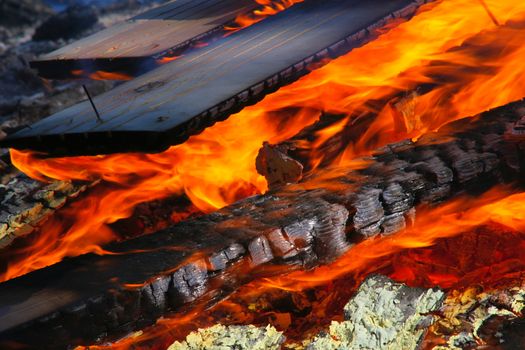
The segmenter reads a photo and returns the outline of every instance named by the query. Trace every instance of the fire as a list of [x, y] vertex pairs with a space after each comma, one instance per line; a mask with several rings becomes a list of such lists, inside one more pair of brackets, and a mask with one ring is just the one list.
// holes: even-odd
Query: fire
[[245, 28], [263, 20], [265, 18], [276, 14], [283, 11], [297, 3], [303, 2], [305, 0], [254, 0], [262, 6], [251, 13], [238, 15], [235, 20], [233, 25], [225, 27], [225, 30], [232, 32]]
[[174, 56], [165, 56], [158, 59], [157, 62], [159, 64], [165, 64], [176, 60], [180, 58], [180, 56], [176, 55], [172, 55]]
[[[356, 155], [365, 153], [383, 144], [408, 137], [416, 137], [449, 121], [478, 113], [523, 97], [525, 93], [525, 67], [522, 63], [525, 52], [525, 3], [508, 0], [503, 1], [487, 0], [486, 4], [501, 25], [497, 27], [478, 0], [450, 0], [427, 5], [411, 20], [391, 29], [372, 42], [330, 63], [239, 113], [193, 137], [183, 145], [175, 146], [160, 154], [125, 154], [91, 157], [44, 159], [33, 153], [11, 150], [13, 164], [30, 176], [41, 180], [56, 179], [94, 180], [99, 178], [104, 181], [89, 197], [78, 201], [78, 209], [72, 205], [62, 221], [45, 223], [38, 238], [53, 243], [50, 250], [29, 247], [13, 261], [3, 279], [7, 279], [56, 262], [62, 258], [93, 251], [97, 246], [116, 238], [107, 225], [130, 215], [137, 204], [177, 194], [185, 194], [202, 212], [209, 212], [247, 196], [266, 191], [266, 182], [256, 173], [254, 160], [262, 142], [279, 143], [291, 137], [325, 113], [345, 115], [344, 121], [320, 132], [315, 140], [305, 145], [313, 168], [326, 162], [322, 146], [325, 140], [346, 130], [362, 130], [349, 134], [347, 147], [334, 162], [342, 164]], [[66, 237], [75, 237], [73, 245]]]
[[93, 80], [117, 80], [124, 81], [133, 79], [133, 77], [127, 74], [119, 72], [112, 72], [100, 70], [93, 72], [89, 72], [79, 69], [71, 70], [71, 74], [76, 77], [82, 78], [87, 77]]
[[[437, 208], [418, 211], [418, 217], [415, 225], [395, 235], [366, 240], [353, 247], [348, 252], [335, 262], [308, 272], [300, 271], [283, 276], [263, 280], [260, 285], [268, 287], [283, 289], [289, 291], [299, 291], [315, 287], [336, 280], [341, 277], [350, 274], [360, 280], [381, 269], [384, 265], [392, 264], [392, 257], [399, 253], [434, 246], [440, 240], [451, 238], [474, 230], [484, 225], [498, 224], [520, 234], [525, 245], [525, 193], [513, 193], [506, 189], [497, 188], [479, 197], [463, 197]], [[451, 281], [458, 282], [462, 276], [417, 276], [414, 272], [418, 267], [405, 266], [403, 270], [395, 271], [394, 275], [400, 280], [414, 284], [426, 286], [430, 283], [413, 283], [423, 280], [428, 277], [432, 285], [449, 288], [453, 285]], [[490, 280], [484, 282], [490, 284]]]
[[437, 285], [448, 290], [464, 289], [482, 283], [487, 290], [510, 279], [515, 282], [517, 278], [522, 279], [525, 275], [525, 193], [515, 193], [509, 188], [498, 188], [479, 197], [463, 197], [433, 209], [419, 209], [415, 225], [395, 235], [366, 240], [356, 245], [334, 263], [308, 271], [298, 271], [286, 274], [288, 267], [282, 266], [283, 275], [273, 278], [259, 279], [243, 287], [227, 299], [208, 310], [203, 310], [204, 305], [194, 305], [184, 312], [160, 321], [155, 325], [109, 346], [91, 347], [88, 349], [149, 349], [153, 344], [163, 350], [174, 340], [179, 340], [191, 331], [220, 322], [224, 324], [248, 324], [265, 325], [269, 323], [283, 331], [290, 341], [301, 341], [340, 318], [343, 306], [366, 277], [374, 273], [382, 273], [407, 284], [431, 288]]

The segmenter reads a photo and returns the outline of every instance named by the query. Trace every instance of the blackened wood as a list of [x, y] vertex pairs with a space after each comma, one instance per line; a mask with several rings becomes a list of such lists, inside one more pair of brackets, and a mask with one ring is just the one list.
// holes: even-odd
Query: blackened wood
[[175, 0], [167, 4], [145, 12], [139, 15], [47, 54], [32, 62], [31, 66], [37, 69], [39, 74], [43, 77], [53, 79], [78, 78], [78, 73], [74, 74], [76, 70], [83, 70], [85, 74], [98, 70], [124, 72], [128, 74], [137, 74], [142, 72], [150, 66], [154, 68], [156, 59], [167, 54], [171, 55], [170, 51], [182, 49], [191, 43], [219, 29], [224, 25], [234, 20], [238, 14], [250, 12], [259, 6], [255, 0]]
[[315, 266], [332, 260], [349, 249], [353, 240], [378, 234], [391, 234], [401, 229], [413, 219], [417, 205], [439, 203], [459, 193], [479, 192], [504, 181], [521, 181], [525, 168], [519, 160], [525, 155], [518, 142], [506, 137], [506, 130], [525, 114], [525, 101], [520, 101], [471, 119], [460, 120], [422, 137], [416, 143], [409, 141], [388, 146], [377, 152], [363, 169], [327, 169], [305, 179], [301, 183], [287, 186], [264, 195], [249, 198], [211, 214], [181, 223], [163, 231], [106, 247], [118, 254], [101, 256], [87, 255], [70, 259], [0, 285], [0, 328], [2, 341], [25, 342], [32, 346], [57, 348], [114, 337], [153, 323], [157, 318], [192, 302], [209, 302], [221, 297], [251, 279], [278, 273], [271, 266], [289, 266], [284, 271]]
[[205, 48], [189, 52], [179, 59], [121, 85], [107, 93], [97, 96], [94, 100], [103, 122], [98, 122], [88, 101], [69, 108], [10, 135], [2, 141], [3, 146], [44, 151], [53, 155], [76, 154], [93, 154], [138, 151], [160, 151], [171, 145], [185, 141], [189, 136], [257, 101], [269, 93], [307, 73], [312, 63], [341, 55], [373, 38], [377, 28], [393, 18], [409, 18], [425, 0], [384, 0], [372, 2], [357, 0], [341, 0], [325, 1], [307, 0], [258, 23], [212, 43]]

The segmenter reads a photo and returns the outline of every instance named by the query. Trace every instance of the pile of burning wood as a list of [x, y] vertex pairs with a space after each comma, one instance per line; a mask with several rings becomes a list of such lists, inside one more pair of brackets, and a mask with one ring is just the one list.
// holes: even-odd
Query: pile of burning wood
[[[525, 170], [525, 69], [521, 63], [525, 54], [525, 6], [509, 0], [381, 1], [372, 5], [357, 1], [226, 0], [206, 1], [175, 0], [36, 60], [32, 65], [45, 77], [76, 79], [130, 79], [106, 92], [27, 127], [11, 129], [2, 144], [13, 148], [0, 165], [4, 172], [0, 189], [0, 344], [6, 348], [149, 349], [525, 349], [525, 252], [525, 194], [522, 181]], [[154, 28], [151, 37], [124, 38]], [[145, 38], [157, 44], [145, 47]]]

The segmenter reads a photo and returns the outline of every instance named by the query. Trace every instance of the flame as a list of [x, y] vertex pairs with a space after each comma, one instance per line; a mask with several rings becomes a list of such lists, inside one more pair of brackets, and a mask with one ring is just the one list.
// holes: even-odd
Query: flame
[[127, 74], [123, 73], [115, 72], [111, 72], [99, 70], [88, 75], [90, 79], [95, 80], [119, 80], [124, 81], [133, 79], [133, 77]]
[[180, 58], [182, 56], [176, 55], [172, 55], [174, 56], [165, 56], [158, 59], [157, 58], [157, 63], [160, 64], [165, 64], [176, 60]]
[[[420, 208], [415, 225], [391, 236], [365, 240], [351, 248], [347, 253], [331, 264], [308, 271], [298, 271], [271, 278], [262, 278], [244, 286], [228, 298], [206, 311], [204, 305], [193, 305], [183, 312], [161, 320], [155, 325], [108, 346], [90, 346], [89, 349], [149, 349], [152, 345], [162, 350], [175, 340], [183, 338], [191, 331], [220, 322], [224, 324], [246, 324], [265, 325], [269, 323], [284, 331], [289, 341], [301, 341], [314, 334], [334, 320], [341, 319], [342, 308], [365, 278], [374, 273], [382, 273], [404, 283], [429, 288], [437, 285], [448, 290], [464, 289], [482, 282], [487, 290], [507, 279], [524, 279], [525, 273], [525, 193], [513, 193], [513, 189], [501, 187], [493, 190], [479, 197], [463, 197], [436, 208], [428, 209]], [[281, 266], [282, 273], [287, 273], [290, 266]]]
[[250, 26], [254, 24], [259, 22], [268, 17], [276, 14], [283, 11], [297, 3], [303, 2], [305, 0], [254, 0], [262, 6], [251, 13], [243, 14], [236, 17], [233, 24], [229, 26], [225, 26], [225, 30], [230, 32], [234, 32]]
[[133, 79], [133, 77], [127, 74], [120, 72], [112, 72], [100, 70], [94, 72], [90, 72], [79, 69], [75, 69], [70, 72], [73, 76], [81, 78], [86, 77], [93, 80], [116, 80], [125, 81]]
[[[323, 144], [342, 134], [346, 145], [331, 162], [345, 165], [349, 159], [392, 141], [419, 135], [458, 118], [478, 113], [525, 96], [525, 67], [522, 63], [525, 53], [525, 2], [486, 0], [486, 4], [501, 25], [497, 27], [478, 0], [450, 0], [424, 6], [418, 15], [383, 34], [376, 40], [333, 61], [243, 111], [191, 138], [183, 145], [175, 146], [160, 154], [124, 154], [90, 157], [44, 159], [33, 153], [11, 150], [13, 164], [31, 177], [42, 180], [55, 179], [95, 180], [103, 179], [104, 183], [86, 199], [78, 201], [78, 209], [71, 208], [60, 222], [45, 223], [39, 239], [55, 242], [51, 250], [29, 247], [13, 261], [3, 279], [10, 278], [32, 270], [36, 265], [27, 264], [25, 259], [38, 260], [38, 267], [52, 264], [64, 257], [94, 251], [95, 247], [116, 238], [107, 225], [130, 215], [137, 204], [183, 193], [203, 212], [209, 212], [242, 198], [266, 190], [265, 180], [255, 172], [255, 157], [263, 142], [278, 143], [290, 138], [305, 126], [313, 123], [324, 113], [344, 115], [343, 121], [319, 132], [315, 141], [304, 144], [313, 168], [326, 162]], [[75, 244], [63, 243], [67, 236], [75, 237]]]

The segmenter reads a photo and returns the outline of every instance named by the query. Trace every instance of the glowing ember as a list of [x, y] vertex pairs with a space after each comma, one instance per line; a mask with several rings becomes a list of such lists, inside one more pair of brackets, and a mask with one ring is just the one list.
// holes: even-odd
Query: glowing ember
[[95, 80], [124, 80], [122, 81], [134, 79], [133, 78], [133, 77], [129, 75], [122, 73], [114, 72], [100, 71], [96, 71], [96, 72], [89, 74], [89, 78]]
[[157, 60], [157, 63], [161, 64], [165, 64], [176, 60], [181, 57], [180, 56], [174, 55], [172, 56], [165, 56]]
[[[262, 6], [250, 13], [241, 14], [234, 20], [232, 25], [226, 26], [223, 29], [223, 35], [228, 35], [259, 22], [268, 17], [283, 11], [297, 3], [303, 2], [305, 0], [254, 0]], [[205, 47], [209, 45], [211, 41], [217, 40], [221, 37], [212, 36], [208, 41], [199, 41], [193, 42], [187, 47], [182, 50], [179, 50], [178, 54], [170, 53], [156, 60], [156, 63], [160, 65], [174, 61], [181, 57], [182, 53], [181, 51], [185, 51], [191, 49], [196, 49]]]
[[111, 80], [124, 81], [133, 79], [133, 77], [127, 74], [119, 72], [110, 72], [101, 70], [90, 73], [83, 70], [74, 70], [70, 72], [73, 76], [82, 78], [83, 77], [87, 77], [93, 80]]
[[[496, 27], [479, 0], [451, 0], [425, 6], [422, 12], [410, 21], [392, 29], [373, 42], [313, 72], [302, 79], [196, 136], [183, 145], [173, 147], [160, 154], [132, 154], [54, 159], [40, 159], [37, 155], [26, 152], [12, 151], [12, 162], [28, 175], [40, 179], [70, 179], [91, 180], [101, 178], [105, 181], [89, 197], [77, 202], [77, 209], [71, 206], [66, 219], [45, 223], [39, 239], [52, 243], [48, 250], [37, 244], [20, 253], [19, 261], [15, 259], [2, 279], [7, 279], [56, 262], [62, 258], [95, 250], [96, 246], [114, 239], [108, 224], [130, 215], [137, 204], [182, 193], [188, 196], [199, 209], [208, 212], [246, 196], [266, 190], [266, 182], [255, 171], [255, 157], [263, 141], [278, 143], [294, 135], [304, 126], [312, 123], [324, 112], [347, 115], [345, 121], [322, 131], [310, 146], [313, 168], [322, 162], [324, 154], [316, 151], [323, 141], [368, 113], [377, 115], [363, 133], [356, 134], [337, 161], [342, 161], [386, 143], [407, 137], [416, 137], [454, 119], [478, 113], [525, 96], [525, 67], [522, 63], [525, 54], [524, 39], [525, 3], [513, 1], [485, 1], [502, 26]], [[412, 99], [403, 105], [411, 106], [401, 111], [403, 127], [399, 127], [399, 113], [394, 113], [391, 99], [404, 94]]]

